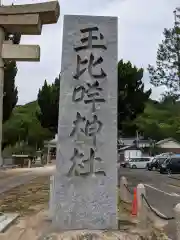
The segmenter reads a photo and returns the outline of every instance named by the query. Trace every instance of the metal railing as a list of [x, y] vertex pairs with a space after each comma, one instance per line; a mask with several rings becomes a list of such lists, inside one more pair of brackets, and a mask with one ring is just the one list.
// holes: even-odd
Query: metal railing
[[130, 194], [133, 195], [133, 193], [128, 186], [129, 185], [124, 184], [125, 187]]
[[157, 212], [150, 204], [147, 199], [144, 195], [145, 194], [140, 195], [142, 196], [142, 198], [146, 203], [149, 208], [155, 215], [163, 220], [173, 220], [176, 218], [172, 217], [167, 217]]
[[[168, 221], [169, 220], [173, 220], [176, 218], [174, 217], [169, 217], [165, 216], [153, 207], [152, 207], [147, 198], [145, 195], [145, 194], [142, 193], [140, 196], [142, 197], [142, 204], [146, 204], [148, 208], [149, 208], [151, 212], [155, 214], [155, 216], [159, 217], [160, 219]], [[128, 183], [124, 183], [123, 184], [123, 185], [127, 191], [132, 197], [132, 199], [128, 203], [132, 203], [133, 196], [134, 195], [134, 191], [128, 186]], [[125, 181], [127, 182], [127, 180]]]

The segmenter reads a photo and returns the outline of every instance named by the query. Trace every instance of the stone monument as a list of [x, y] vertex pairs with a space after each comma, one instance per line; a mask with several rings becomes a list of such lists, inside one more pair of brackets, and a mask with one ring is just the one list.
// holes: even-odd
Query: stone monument
[[[60, 12], [60, 9], [58, 1], [52, 1], [52, 2], [32, 4], [4, 6], [0, 6], [0, 146], [2, 141], [2, 123], [3, 115], [2, 117], [3, 111], [3, 98], [4, 92], [3, 94], [4, 76], [4, 61], [8, 60], [23, 61], [40, 61], [40, 47], [37, 45], [15, 45], [10, 41], [6, 41], [4, 40], [6, 32], [10, 33], [14, 33], [18, 32], [24, 35], [40, 35], [42, 30], [42, 24], [49, 24], [56, 23], [58, 20]], [[1, 152], [1, 147], [0, 150], [0, 166], [3, 164]]]
[[62, 52], [61, 79], [59, 113], [58, 137], [56, 165], [57, 169], [55, 177], [55, 193], [54, 197], [55, 209], [55, 213], [53, 217], [53, 224], [61, 230], [86, 229], [117, 229], [117, 122], [117, 17], [86, 16], [66, 15], [64, 18], [63, 43]]

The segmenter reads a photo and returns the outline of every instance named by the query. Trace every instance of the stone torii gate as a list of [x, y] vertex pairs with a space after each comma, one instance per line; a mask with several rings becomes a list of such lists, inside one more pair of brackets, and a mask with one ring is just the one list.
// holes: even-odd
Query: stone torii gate
[[60, 7], [58, 1], [54, 1], [50, 2], [31, 4], [20, 5], [4, 6], [0, 6], [0, 166], [2, 166], [3, 162], [1, 149], [2, 141], [2, 130], [3, 108], [3, 101], [4, 69], [4, 60], [26, 61], [30, 62], [31, 61], [40, 61], [40, 46], [36, 45], [16, 45], [11, 42], [13, 41], [5, 41], [5, 32], [12, 33], [12, 34], [18, 32], [24, 35], [41, 35], [42, 29], [42, 25], [46, 24], [50, 24], [57, 23], [60, 13]]

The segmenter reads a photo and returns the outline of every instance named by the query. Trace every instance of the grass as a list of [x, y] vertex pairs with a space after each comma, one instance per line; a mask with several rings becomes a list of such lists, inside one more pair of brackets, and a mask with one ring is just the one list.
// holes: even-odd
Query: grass
[[48, 206], [49, 196], [49, 177], [47, 176], [41, 176], [43, 177], [38, 177], [30, 182], [28, 184], [19, 186], [3, 194], [3, 199], [0, 199], [0, 212], [17, 212], [22, 216], [35, 213], [39, 210]]

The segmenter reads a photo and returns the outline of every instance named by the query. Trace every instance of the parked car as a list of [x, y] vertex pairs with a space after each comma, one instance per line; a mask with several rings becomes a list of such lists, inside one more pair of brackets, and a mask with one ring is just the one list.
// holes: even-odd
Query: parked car
[[120, 163], [120, 166], [124, 168], [126, 168], [128, 164], [128, 161], [124, 161]]
[[139, 158], [133, 158], [128, 162], [127, 167], [135, 169], [138, 168], [146, 168], [147, 164], [147, 163], [151, 161], [151, 157], [141, 157]]
[[147, 167], [146, 167], [149, 171], [154, 170], [159, 170], [164, 161], [167, 159], [167, 156], [163, 156], [159, 157], [154, 157], [148, 164], [147, 162]]
[[169, 157], [168, 157], [160, 167], [160, 173], [169, 173], [167, 174], [176, 173], [180, 173], [180, 154], [179, 156], [177, 155], [173, 155]]

